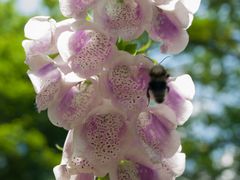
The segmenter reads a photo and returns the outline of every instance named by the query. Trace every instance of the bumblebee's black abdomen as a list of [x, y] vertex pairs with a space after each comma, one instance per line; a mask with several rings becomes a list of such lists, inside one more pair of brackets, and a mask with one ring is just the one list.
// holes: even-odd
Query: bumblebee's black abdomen
[[156, 102], [158, 103], [162, 103], [164, 101], [165, 97], [168, 87], [166, 81], [150, 81], [149, 84], [149, 90], [151, 90], [152, 94], [153, 95]]
[[167, 87], [167, 83], [164, 81], [159, 81], [161, 82], [157, 81], [151, 81], [149, 84], [150, 89], [154, 91], [161, 91], [166, 89]]
[[165, 95], [166, 91], [156, 92], [152, 91], [156, 102], [158, 103], [162, 103], [164, 101], [165, 97]]

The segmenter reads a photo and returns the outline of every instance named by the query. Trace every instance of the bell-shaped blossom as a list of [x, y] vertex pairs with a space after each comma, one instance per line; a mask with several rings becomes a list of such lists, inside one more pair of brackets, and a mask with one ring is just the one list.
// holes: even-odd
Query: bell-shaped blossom
[[58, 49], [60, 54], [64, 61], [68, 62], [69, 65], [72, 69], [72, 71], [83, 77], [87, 78], [100, 72], [105, 64], [114, 52], [114, 40], [106, 35], [102, 32], [98, 30], [95, 26], [90, 24], [91, 25], [80, 27], [74, 31], [67, 31], [61, 34], [58, 40]]
[[153, 13], [154, 12], [152, 23], [149, 30], [148, 31], [151, 38], [156, 41], [162, 41], [161, 50], [164, 53], [171, 53], [176, 54], [184, 50], [187, 45], [189, 38], [187, 33], [186, 30], [181, 27], [180, 26], [173, 17], [175, 16], [171, 13], [173, 12], [164, 11], [158, 7], [154, 7]]
[[22, 42], [22, 46], [23, 46], [27, 55], [50, 54], [57, 53], [56, 42], [57, 39], [60, 34], [64, 31], [68, 30], [70, 27], [69, 25], [75, 20], [71, 19], [68, 19], [57, 23], [56, 21], [48, 16], [37, 16], [30, 19], [25, 26], [24, 30], [25, 36], [25, 37], [29, 39], [30, 40], [25, 40]]
[[164, 53], [171, 53], [175, 54], [179, 53], [184, 50], [188, 43], [189, 38], [186, 30], [191, 24], [193, 19], [193, 15], [197, 10], [200, 4], [200, 0], [188, 1], [182, 0], [158, 1], [156, 0], [156, 6], [153, 7], [153, 16], [151, 24], [148, 29], [149, 34], [152, 39], [156, 41], [162, 41], [161, 51]]
[[119, 163], [117, 171], [118, 175], [118, 180], [128, 180], [126, 179], [133, 180], [146, 180], [144, 179], [153, 180], [158, 180], [158, 176], [156, 172], [152, 169], [142, 164], [133, 161], [125, 160], [124, 160]]
[[70, 129], [76, 126], [76, 125], [84, 123], [85, 118], [89, 112], [93, 108], [101, 103], [101, 98], [100, 93], [98, 90], [97, 82], [93, 79], [89, 79], [78, 83], [79, 84], [72, 85], [74, 84], [69, 84], [69, 86], [65, 86], [65, 90], [62, 90], [58, 97], [58, 99], [48, 107], [48, 115], [49, 119], [54, 125], [65, 128], [66, 129]]
[[136, 38], [142, 34], [146, 27], [150, 23], [152, 16], [152, 10], [151, 3], [146, 0], [121, 0], [123, 1], [115, 0], [101, 0], [101, 3], [98, 4], [94, 10], [94, 22], [100, 26], [103, 29], [108, 32], [112, 36], [116, 37], [120, 37], [126, 40], [132, 40]]
[[190, 76], [186, 74], [175, 78], [170, 79], [168, 83], [169, 91], [170, 92], [168, 92], [165, 100], [164, 103], [172, 109], [176, 115], [177, 124], [180, 125], [185, 124], [183, 123], [187, 121], [191, 114], [193, 109], [193, 106], [191, 102], [195, 93], [195, 89], [194, 84]]
[[161, 179], [168, 180], [168, 179], [170, 180], [174, 179], [179, 176], [182, 175], [185, 169], [186, 158], [185, 154], [180, 152], [181, 147], [180, 147], [177, 153], [176, 153], [170, 158], [163, 159], [162, 162], [157, 165], [157, 170], [160, 178], [158, 179], [163, 180]]
[[24, 30], [26, 39], [27, 38], [31, 40], [24, 40], [22, 44], [24, 48], [27, 55], [34, 55], [40, 53], [49, 53], [53, 51], [53, 38], [52, 38], [56, 28], [56, 21], [47, 16], [37, 16], [30, 19], [25, 26]]
[[148, 74], [150, 69], [153, 65], [150, 60], [141, 55], [136, 56], [132, 56], [125, 52], [120, 52], [112, 58], [110, 66], [101, 76], [100, 84], [102, 88], [105, 93], [104, 96], [111, 99], [113, 104], [119, 107], [125, 111], [130, 116], [138, 115], [138, 113], [148, 106], [148, 99], [146, 95], [147, 93], [149, 78]]
[[161, 104], [157, 105], [158, 106], [148, 108], [148, 110], [139, 114], [138, 120], [137, 123], [137, 133], [143, 144], [149, 153], [149, 156], [156, 161], [159, 161], [164, 158], [168, 158], [172, 156], [172, 155], [176, 153], [180, 145], [180, 137], [176, 130], [177, 124], [175, 113], [168, 107], [165, 105]]
[[41, 55], [38, 55], [34, 56], [28, 57], [26, 61], [30, 68], [30, 71], [28, 71], [28, 75], [34, 87], [36, 94], [37, 92], [36, 98], [36, 102], [37, 108], [39, 112], [48, 108], [48, 107], [53, 101], [56, 97], [60, 90], [62, 79], [61, 73], [60, 71], [53, 62], [48, 56]]
[[149, 166], [140, 163], [135, 161], [129, 160], [124, 160], [119, 163], [117, 171], [118, 173], [118, 180], [168, 180], [172, 180], [181, 175], [183, 172], [185, 168], [185, 154], [183, 153], [178, 152], [175, 154], [170, 158], [163, 159], [160, 163]]
[[86, 14], [88, 9], [94, 6], [97, 1], [95, 0], [59, 0], [60, 5], [60, 9], [63, 15], [67, 17], [73, 17], [77, 19], [82, 19], [84, 18]]
[[53, 170], [55, 177], [56, 180], [94, 180], [94, 178], [93, 174], [89, 173], [81, 173], [73, 175], [68, 172], [67, 165], [71, 160], [71, 158], [73, 150], [73, 145], [72, 147], [73, 139], [73, 130], [70, 130], [68, 133], [67, 137], [64, 144], [62, 158], [60, 165], [55, 166]]
[[125, 114], [116, 108], [108, 101], [100, 106], [92, 110], [88, 115], [84, 124], [79, 126], [75, 127], [73, 134], [73, 150], [72, 163], [69, 163], [69, 171], [73, 173], [88, 172], [88, 173], [93, 172], [97, 176], [104, 176], [108, 173], [114, 168], [116, 169], [118, 161], [122, 159], [123, 151], [127, 151], [124, 147], [124, 143], [126, 140], [127, 127], [126, 124], [127, 118]]

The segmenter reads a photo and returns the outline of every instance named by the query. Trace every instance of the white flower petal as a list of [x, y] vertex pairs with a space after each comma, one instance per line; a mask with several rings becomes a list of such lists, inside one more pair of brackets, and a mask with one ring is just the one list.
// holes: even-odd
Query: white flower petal
[[52, 54], [56, 53], [56, 50], [53, 44], [52, 43], [51, 39], [43, 39], [39, 40], [24, 40], [22, 43], [22, 45], [24, 49], [27, 56], [37, 55], [46, 54]]
[[189, 75], [183, 75], [173, 80], [168, 83], [169, 91], [166, 97], [164, 104], [168, 105], [175, 113], [177, 117], [177, 121], [179, 125], [181, 125], [185, 122], [187, 121], [187, 120], [190, 116], [192, 112], [193, 108], [192, 103], [188, 100], [191, 100], [194, 94], [194, 85]]
[[51, 35], [54, 30], [54, 26], [56, 22], [48, 16], [38, 16], [31, 18], [27, 23], [24, 28], [25, 36], [26, 37], [30, 39], [37, 40], [38, 40], [44, 37], [45, 36], [50, 36], [51, 38]]
[[56, 23], [56, 29], [54, 35], [54, 40], [57, 44], [57, 40], [58, 38], [61, 34], [62, 33], [66, 31], [71, 31], [72, 29], [72, 24], [75, 23], [76, 20], [72, 18], [68, 18], [70, 19], [63, 20]]
[[180, 0], [155, 0], [157, 6], [162, 9], [167, 11], [171, 11], [175, 9], [176, 3]]
[[56, 180], [69, 180], [70, 178], [70, 174], [69, 176], [68, 172], [66, 168], [66, 165], [59, 165], [55, 166], [53, 170], [55, 177]]
[[53, 62], [51, 58], [45, 55], [37, 55], [33, 56], [27, 56], [26, 59], [25, 63], [28, 65], [31, 71], [36, 72], [44, 66], [48, 64]]
[[174, 85], [174, 86], [183, 97], [189, 100], [192, 100], [194, 95], [195, 95], [195, 87], [193, 82], [191, 76], [187, 75], [189, 74], [183, 74], [185, 75], [178, 76], [174, 82], [173, 81]]
[[187, 32], [185, 30], [181, 30], [175, 37], [173, 36], [172, 38], [164, 40], [163, 43], [163, 44], [160, 48], [162, 53], [163, 53], [177, 54], [183, 51], [186, 47], [189, 41], [189, 37]]
[[169, 18], [174, 19], [176, 19], [177, 22], [179, 22], [180, 26], [185, 29], [186, 29], [191, 25], [193, 18], [193, 14], [188, 11], [184, 5], [180, 2], [178, 2], [175, 7], [175, 8], [171, 13], [170, 15], [169, 13], [169, 17], [172, 13], [172, 17]]
[[27, 73], [33, 85], [34, 89], [36, 93], [39, 93], [41, 89], [41, 78], [33, 73], [34, 72], [28, 71], [27, 72]]
[[67, 62], [69, 58], [71, 55], [71, 51], [69, 45], [69, 41], [70, 37], [75, 33], [68, 31], [66, 31], [62, 33], [59, 37], [57, 41], [57, 46], [59, 53], [61, 56], [63, 60], [63, 61]]
[[166, 159], [166, 163], [171, 170], [176, 176], [177, 177], [181, 175], [182, 174], [183, 174], [185, 167], [185, 161], [186, 157], [184, 153], [176, 153], [174, 156], [168, 159]]
[[74, 175], [73, 174], [69, 180], [94, 180], [95, 179], [93, 175], [94, 174], [86, 173], [79, 173], [81, 174]]
[[201, 0], [189, 0], [191, 1], [187, 0], [180, 0], [180, 1], [188, 10], [189, 11], [193, 14], [196, 13], [196, 12], [199, 8]]

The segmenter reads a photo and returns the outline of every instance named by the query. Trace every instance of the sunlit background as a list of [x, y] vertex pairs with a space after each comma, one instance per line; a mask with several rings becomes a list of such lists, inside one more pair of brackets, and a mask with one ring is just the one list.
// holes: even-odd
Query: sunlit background
[[[177, 180], [240, 180], [240, 174], [240, 69], [240, 1], [234, 0], [229, 1], [219, 0], [202, 0], [201, 6], [189, 31], [190, 37], [190, 42], [184, 53], [166, 59], [163, 64], [169, 71], [171, 75], [175, 76], [187, 73], [191, 75], [196, 85], [196, 95], [194, 101], [194, 112], [191, 118], [183, 127], [179, 128], [182, 136], [183, 150], [187, 155], [187, 163], [185, 173]], [[30, 17], [37, 15], [49, 15], [58, 20], [64, 19], [59, 12], [57, 0], [0, 0], [0, 179], [7, 180], [48, 180], [53, 179], [52, 167], [60, 163], [61, 151], [57, 149], [56, 145], [62, 146], [66, 135], [66, 131], [51, 124], [48, 120], [46, 112], [38, 114], [34, 105], [34, 92], [31, 84], [26, 74], [27, 67], [24, 63], [25, 58], [21, 43], [24, 38], [23, 29], [24, 25]], [[154, 45], [148, 52], [149, 56], [159, 61], [167, 56], [159, 53], [158, 46]]]

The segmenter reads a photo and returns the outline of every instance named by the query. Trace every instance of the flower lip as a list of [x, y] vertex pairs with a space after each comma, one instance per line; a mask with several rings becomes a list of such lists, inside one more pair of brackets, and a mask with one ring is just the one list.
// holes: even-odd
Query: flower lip
[[[24, 28], [25, 36], [26, 37], [33, 40], [38, 40], [42, 38], [51, 32], [50, 33], [51, 35], [55, 28], [54, 29], [54, 25], [56, 24], [56, 21], [52, 19], [48, 16], [36, 16], [32, 18], [27, 22], [27, 23]], [[37, 31], [36, 28], [36, 27], [38, 27]]]
[[56, 65], [55, 67], [54, 63], [50, 63], [46, 65], [39, 69], [37, 73], [39, 76], [43, 76], [47, 74], [45, 73], [47, 73], [54, 70], [55, 68], [56, 70]]
[[145, 28], [146, 24], [148, 24], [150, 21], [152, 14], [152, 10], [151, 3], [147, 1], [143, 0], [137, 0], [119, 1], [115, 0], [110, 3], [106, 0], [104, 0], [99, 6], [94, 9], [94, 21], [100, 26], [104, 29], [112, 36], [117, 37], [121, 37], [126, 40], [131, 40], [136, 38], [142, 34]]

